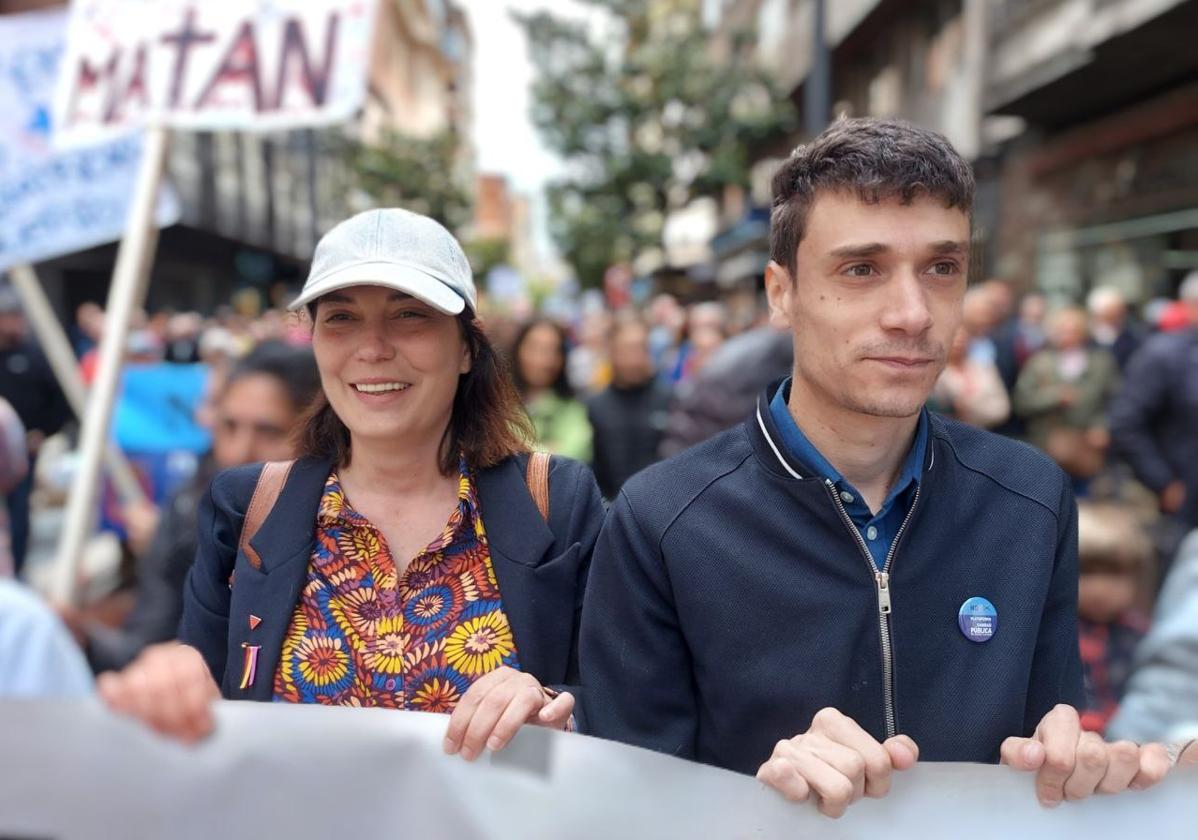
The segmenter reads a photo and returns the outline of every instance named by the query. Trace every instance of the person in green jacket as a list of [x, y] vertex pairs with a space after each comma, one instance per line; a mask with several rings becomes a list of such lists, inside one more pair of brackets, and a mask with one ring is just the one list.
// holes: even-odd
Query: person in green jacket
[[544, 318], [536, 318], [524, 325], [518, 333], [513, 348], [513, 369], [514, 379], [536, 431], [536, 445], [538, 449], [589, 463], [592, 456], [592, 431], [584, 404], [573, 396], [566, 376], [567, 337], [563, 328], [555, 321]]

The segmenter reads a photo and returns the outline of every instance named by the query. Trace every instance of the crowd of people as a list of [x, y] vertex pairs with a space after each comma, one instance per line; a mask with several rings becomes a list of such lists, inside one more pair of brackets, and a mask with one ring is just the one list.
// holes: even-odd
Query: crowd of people
[[[966, 241], [972, 184], [942, 140], [899, 126], [861, 122], [852, 141], [834, 128], [804, 154], [834, 157], [841, 146], [900, 138], [944, 166], [943, 180], [912, 201], [899, 173], [875, 163], [892, 193], [867, 203], [842, 196], [869, 179], [828, 165], [829, 184], [775, 181], [775, 227], [799, 226], [778, 236], [758, 319], [735, 325], [722, 303], [657, 295], [636, 308], [582, 311], [572, 322], [539, 316], [517, 323], [479, 300], [461, 250], [431, 221], [399, 211], [374, 211], [368, 228], [388, 230], [387, 247], [410, 241], [421, 271], [375, 259], [369, 275], [345, 255], [368, 225], [358, 216], [326, 235], [293, 311], [158, 312], [138, 319], [127, 346], [129, 364], [203, 365], [207, 381], [193, 414], [212, 442], [193, 472], [116, 516], [126, 559], [121, 609], [53, 603], [52, 643], [9, 653], [0, 616], [0, 692], [80, 694], [95, 671], [108, 704], [192, 739], [212, 727], [206, 703], [214, 697], [383, 705], [451, 712], [446, 749], [471, 757], [503, 746], [523, 721], [580, 729], [751, 773], [796, 800], [813, 794], [832, 815], [918, 758], [999, 760], [1036, 772], [1052, 747], [1039, 733], [1079, 731], [1141, 743], [1181, 743], [1198, 735], [1198, 532], [1198, 281], [1198, 271], [1183, 281], [1176, 301], [1140, 312], [1115, 288], [1096, 288], [1081, 305], [1050, 300], [1001, 279], [964, 287], [965, 260], [944, 242]], [[1067, 609], [1002, 618], [1010, 634], [1026, 620], [1038, 684], [1027, 696], [994, 701], [995, 719], [964, 732], [924, 733], [910, 705], [947, 709], [931, 667], [910, 652], [919, 624], [890, 624], [890, 564], [940, 452], [960, 492], [943, 522], [975, 521], [981, 545], [1030, 571], [1008, 600], [1030, 596], [1035, 580], [1052, 575], [1050, 602]], [[900, 417], [876, 372], [826, 416], [801, 411], [853, 385], [859, 359], [837, 356], [867, 305], [863, 280], [906, 257], [857, 253], [851, 282], [811, 299], [807, 250], [832, 239], [827, 219], [861, 217], [844, 229], [867, 230], [881, 212], [939, 235], [933, 280], [953, 327], [940, 344], [925, 336], [903, 350], [863, 345], [916, 402], [886, 482], [841, 453], [859, 418]], [[792, 493], [816, 551], [843, 519], [870, 560], [865, 598], [882, 610], [883, 645], [907, 632], [906, 667], [927, 677], [926, 698], [905, 687], [909, 736], [896, 732], [888, 674], [886, 715], [848, 713], [862, 698], [833, 686], [874, 684], [859, 660], [837, 671], [810, 664], [878, 621], [775, 651], [765, 639], [797, 604], [830, 622], [838, 606], [787, 572], [766, 586], [740, 554], [786, 553], [787, 536], [762, 508], [769, 493]], [[0, 287], [0, 481], [7, 521], [0, 521], [0, 578], [24, 570], [38, 462], [46, 441], [76, 425], [12, 293]], [[893, 337], [930, 331], [934, 307], [899, 286], [876, 319]], [[262, 481], [251, 464], [295, 460], [273, 513], [247, 535], [249, 501]], [[71, 331], [84, 380], [91, 378], [104, 312], [84, 304]], [[756, 605], [742, 628], [769, 654], [739, 663], [729, 625], [693, 624], [695, 610], [727, 617]], [[1081, 795], [1160, 777], [1115, 755]], [[829, 689], [780, 689], [764, 668], [825, 670]], [[773, 456], [725, 499], [710, 491], [755, 454]], [[555, 455], [541, 499], [522, 434], [532, 449]], [[0, 611], [36, 613], [32, 599], [5, 583]], [[1078, 501], [1076, 608], [1069, 571], [1072, 498]], [[1003, 440], [1022, 439], [1056, 462], [1066, 479], [1059, 488], [1032, 451]], [[835, 591], [845, 583], [805, 552], [803, 566]], [[775, 722], [746, 735], [704, 716]], [[792, 738], [793, 708], [819, 709], [806, 734]], [[1020, 522], [962, 506], [983, 494]], [[1010, 662], [990, 665], [1003, 685], [1029, 677]], [[820, 476], [810, 498], [778, 482]], [[164, 688], [149, 705], [140, 688], [195, 684], [195, 692]], [[840, 759], [847, 744], [866, 758], [859, 772]], [[423, 394], [416, 408], [391, 410], [412, 387]], [[720, 667], [762, 685], [727, 684]], [[797, 222], [785, 208], [804, 202], [811, 217]], [[913, 378], [944, 363], [922, 392]], [[909, 537], [938, 546], [928, 524]], [[317, 661], [312, 652], [335, 643], [336, 655]], [[1066, 685], [1076, 661], [1082, 694]], [[1061, 778], [1055, 802], [1075, 794]], [[404, 378], [385, 367], [404, 357]]]

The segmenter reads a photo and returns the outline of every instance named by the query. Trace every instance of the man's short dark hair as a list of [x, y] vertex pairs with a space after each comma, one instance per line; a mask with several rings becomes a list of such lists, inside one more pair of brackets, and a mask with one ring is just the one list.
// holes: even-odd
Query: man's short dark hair
[[896, 198], [905, 205], [921, 195], [943, 200], [946, 207], [957, 208], [971, 216], [975, 184], [971, 167], [941, 134], [900, 121], [865, 118], [838, 119], [808, 144], [798, 146], [774, 176], [770, 231], [770, 258], [793, 273], [797, 248], [804, 234], [807, 215], [819, 190], [853, 192], [864, 202], [873, 203]]

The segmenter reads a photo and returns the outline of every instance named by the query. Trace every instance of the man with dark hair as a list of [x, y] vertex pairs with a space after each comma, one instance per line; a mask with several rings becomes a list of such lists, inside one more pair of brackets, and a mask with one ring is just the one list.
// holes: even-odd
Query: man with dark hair
[[1168, 772], [1164, 748], [1111, 745], [1080, 729], [1076, 707], [1083, 699], [1076, 619], [1077, 575], [1076, 509], [1069, 481], [1046, 457], [1025, 445], [930, 414], [923, 408], [959, 323], [969, 261], [974, 183], [969, 166], [940, 135], [894, 121], [842, 120], [796, 151], [775, 176], [767, 289], [773, 322], [794, 334], [793, 375], [768, 387], [747, 422], [632, 478], [615, 501], [596, 548], [584, 608], [580, 649], [590, 733], [753, 774], [792, 800], [815, 799], [822, 813], [838, 817], [855, 799], [886, 794], [893, 772], [918, 760], [1003, 762], [1037, 774], [1037, 796], [1046, 804], [1151, 784]]

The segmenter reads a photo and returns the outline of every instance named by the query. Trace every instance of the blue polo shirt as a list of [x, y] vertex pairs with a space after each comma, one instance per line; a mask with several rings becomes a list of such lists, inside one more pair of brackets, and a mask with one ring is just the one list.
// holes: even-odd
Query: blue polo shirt
[[888, 552], [912, 504], [920, 479], [928, 442], [928, 421], [926, 409], [921, 411], [913, 443], [898, 477], [879, 511], [872, 513], [862, 496], [822, 455], [799, 428], [789, 411], [787, 401], [791, 387], [789, 378], [777, 391], [770, 405], [771, 414], [790, 455], [813, 470], [821, 477], [831, 480], [845, 507], [846, 511], [863, 538], [878, 569], [883, 569]]

